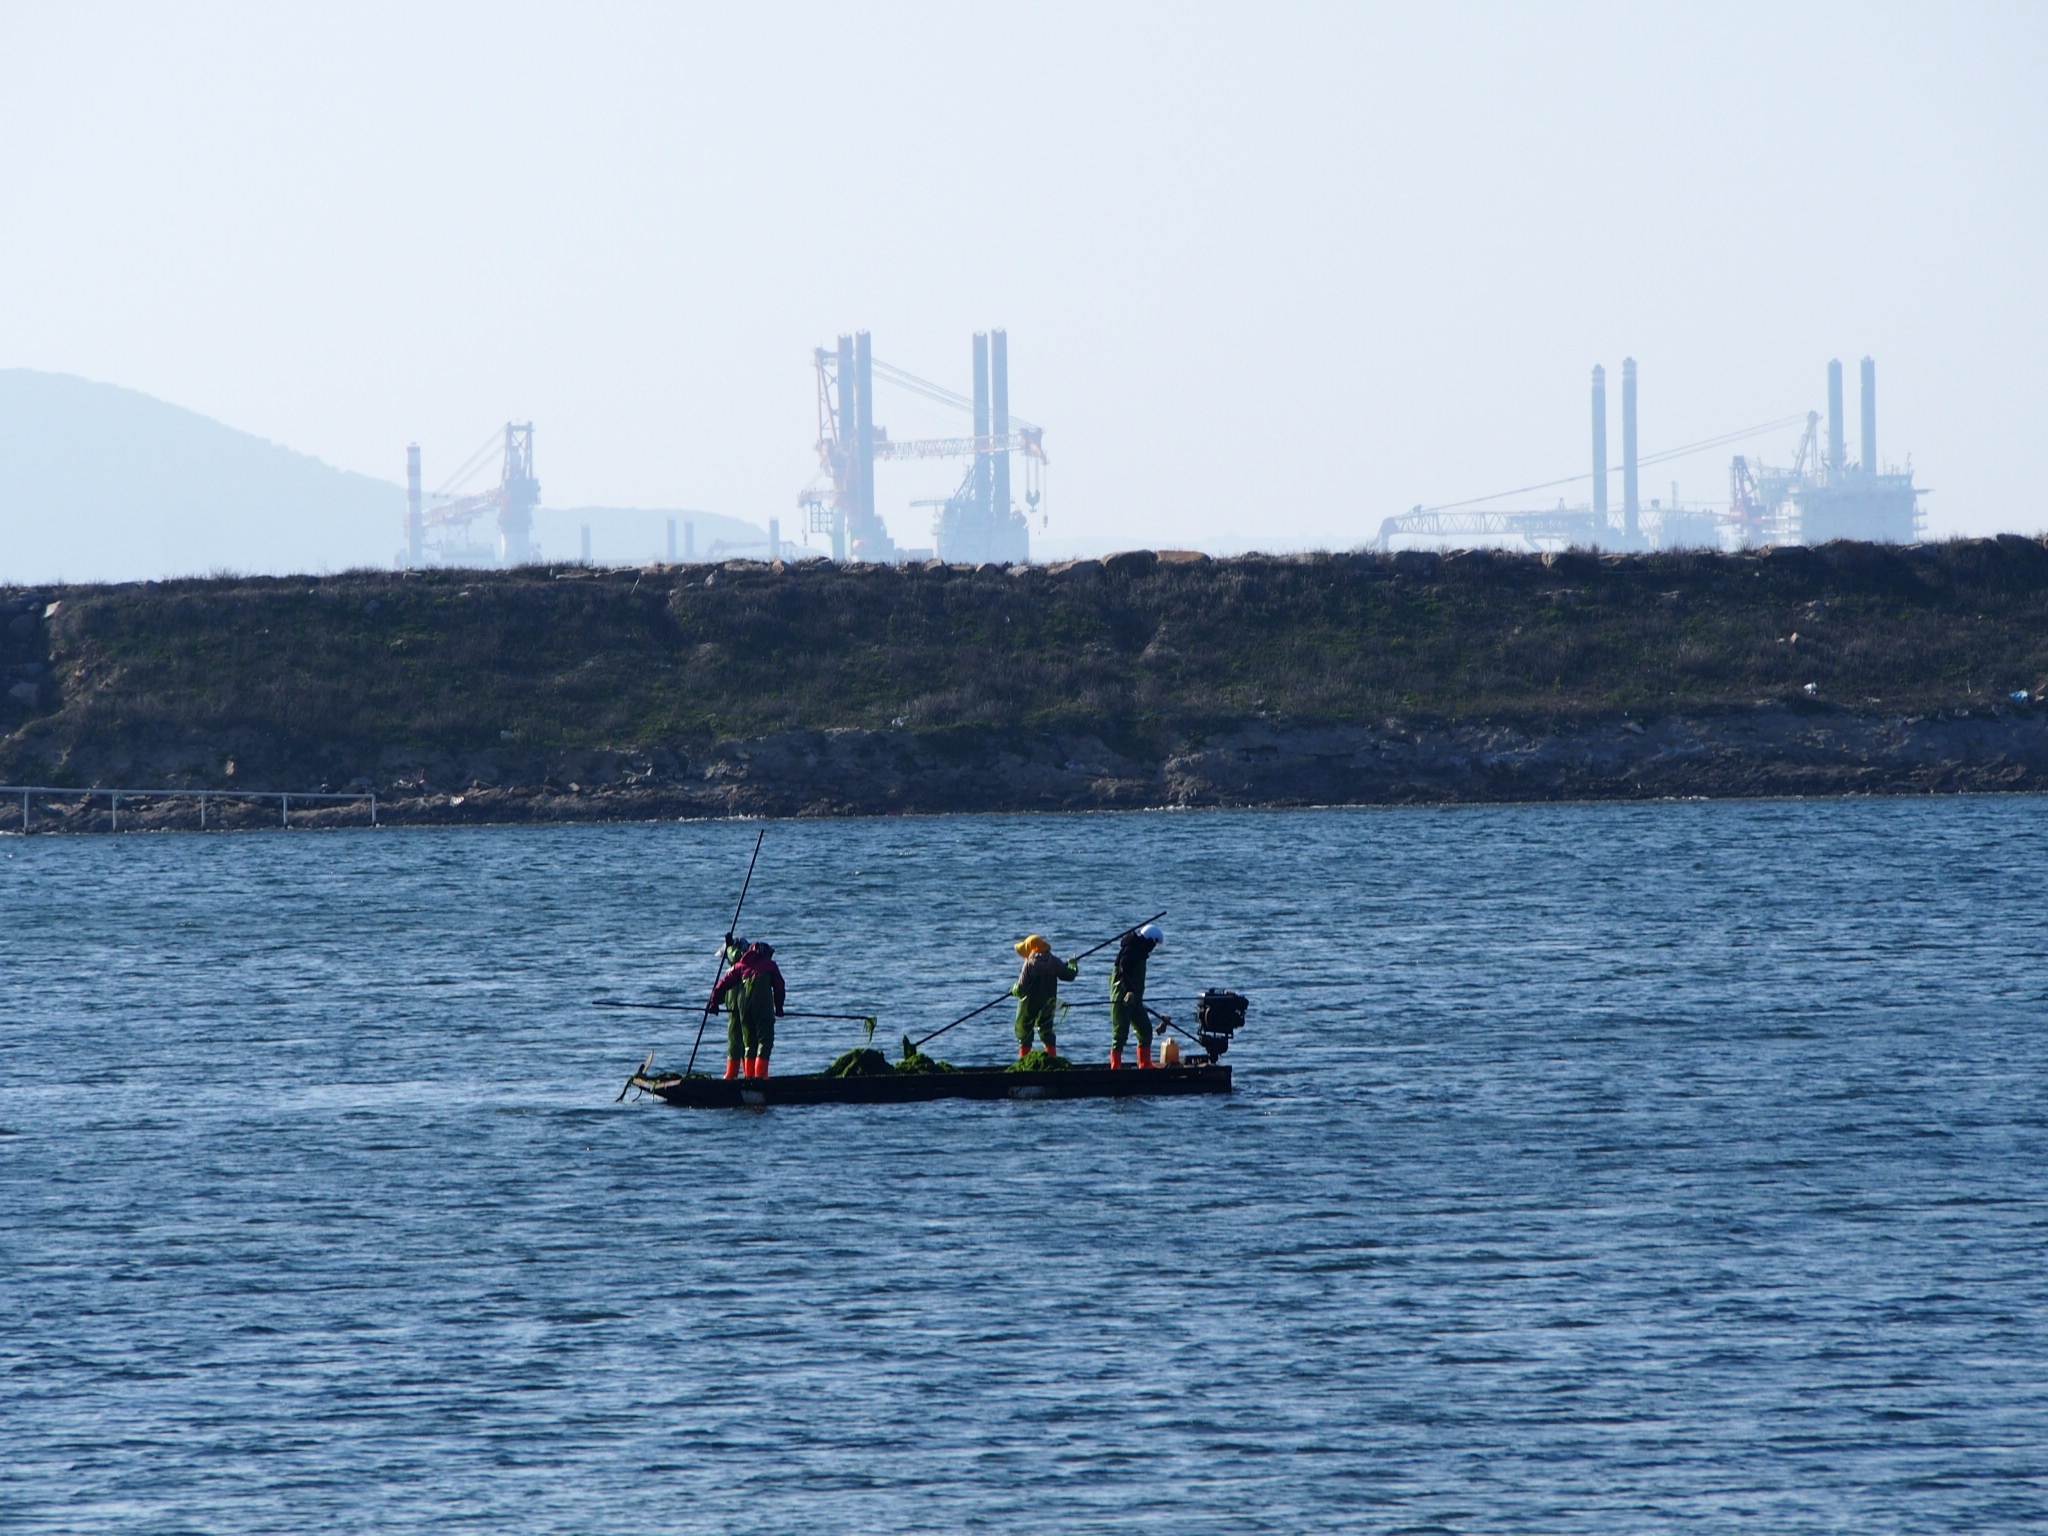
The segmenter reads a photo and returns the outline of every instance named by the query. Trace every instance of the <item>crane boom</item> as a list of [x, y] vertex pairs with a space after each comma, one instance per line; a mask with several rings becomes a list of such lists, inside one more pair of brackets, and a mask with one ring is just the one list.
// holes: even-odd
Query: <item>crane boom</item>
[[1020, 452], [1041, 462], [1045, 461], [1041, 429], [1029, 428], [1000, 435], [896, 441], [877, 435], [873, 450], [877, 459], [906, 460], [969, 457], [979, 454], [1007, 452]]
[[[441, 529], [462, 529], [486, 514], [496, 514], [500, 535], [499, 559], [508, 566], [525, 563], [532, 556], [531, 531], [533, 510], [539, 502], [540, 486], [533, 473], [532, 424], [508, 422], [503, 429], [501, 478], [499, 485], [458, 498], [437, 500], [422, 510], [421, 525]], [[481, 463], [482, 452], [472, 457], [472, 464]], [[459, 471], [455, 483], [472, 471]], [[491, 447], [495, 449], [500, 440], [495, 433]]]

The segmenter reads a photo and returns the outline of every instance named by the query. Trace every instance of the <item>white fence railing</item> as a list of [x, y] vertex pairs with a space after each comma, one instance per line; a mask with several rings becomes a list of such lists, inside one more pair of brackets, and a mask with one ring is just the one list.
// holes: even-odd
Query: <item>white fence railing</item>
[[88, 804], [104, 796], [109, 800], [110, 830], [119, 831], [120, 804], [124, 798], [132, 803], [168, 799], [193, 799], [198, 802], [199, 828], [205, 830], [207, 801], [279, 802], [281, 825], [289, 827], [292, 802], [367, 802], [370, 826], [377, 826], [377, 798], [375, 792], [297, 792], [197, 789], [120, 789], [46, 786], [0, 785], [0, 795], [21, 797], [21, 832], [31, 832], [31, 806], [33, 798], [44, 797], [80, 800]]

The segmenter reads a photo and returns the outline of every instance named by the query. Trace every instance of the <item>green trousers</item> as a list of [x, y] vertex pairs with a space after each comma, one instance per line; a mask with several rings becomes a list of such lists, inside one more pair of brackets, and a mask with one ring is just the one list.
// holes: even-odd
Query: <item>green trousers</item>
[[1113, 996], [1111, 1004], [1111, 1018], [1113, 1035], [1112, 1049], [1118, 1051], [1123, 1049], [1130, 1031], [1135, 1028], [1139, 1049], [1149, 1051], [1153, 1036], [1152, 1018], [1141, 1001], [1129, 1004]]
[[775, 1022], [772, 1015], [759, 1022], [749, 1022], [739, 1007], [728, 1010], [727, 1058], [735, 1061], [750, 1058], [766, 1060], [771, 1056], [775, 1039]]
[[1029, 1050], [1035, 1032], [1042, 1040], [1044, 1050], [1050, 1054], [1057, 1054], [1055, 1037], [1057, 1006], [1056, 1000], [1048, 1000], [1034, 1007], [1029, 1001], [1020, 1001], [1016, 1019], [1015, 1030], [1019, 1045]]

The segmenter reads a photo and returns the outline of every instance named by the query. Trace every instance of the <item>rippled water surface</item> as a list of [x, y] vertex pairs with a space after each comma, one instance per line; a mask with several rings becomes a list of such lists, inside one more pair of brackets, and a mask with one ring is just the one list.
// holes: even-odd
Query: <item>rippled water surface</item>
[[[594, 996], [700, 996], [756, 831], [742, 824], [3, 840], [0, 885], [0, 1526], [29, 1531], [1614, 1531], [1989, 1531], [2048, 1525], [2047, 803], [2013, 799], [870, 821], [773, 825], [743, 927], [776, 940], [800, 1008], [882, 1010], [882, 1044], [999, 992], [1026, 930], [1067, 951], [1168, 907], [1152, 991], [1170, 1012], [1208, 984], [1254, 999], [1231, 1099], [688, 1112], [613, 1098], [651, 1046], [678, 1065], [690, 1040], [678, 1017], [593, 1010]], [[776, 1066], [801, 1071], [858, 1042], [858, 1026], [787, 1022]], [[954, 1061], [1012, 1050], [1001, 1009], [946, 1038]], [[1107, 1014], [1077, 1007], [1062, 1043], [1100, 1058]], [[1100, 997], [1105, 968], [1090, 962], [1072, 996]]]

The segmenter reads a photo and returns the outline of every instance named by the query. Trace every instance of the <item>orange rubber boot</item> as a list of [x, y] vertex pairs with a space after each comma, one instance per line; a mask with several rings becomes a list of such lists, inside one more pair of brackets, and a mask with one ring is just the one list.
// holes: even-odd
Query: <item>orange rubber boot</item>
[[755, 1060], [755, 1077], [765, 1080], [769, 1077], [769, 1058], [761, 1057]]
[[1138, 1048], [1138, 1068], [1143, 1069], [1149, 1069], [1155, 1066], [1149, 1047], [1140, 1044]]
[[1111, 1070], [1121, 1070], [1123, 1066], [1123, 1052], [1119, 1049], [1113, 1049], [1109, 1058], [1109, 1066]]
[[728, 1058], [725, 1067], [724, 1080], [734, 1080], [742, 1075], [742, 1063], [736, 1059]]

